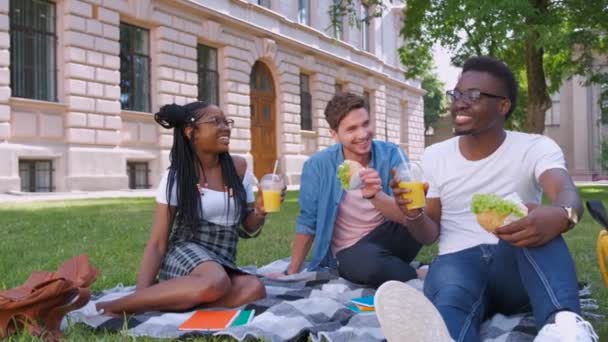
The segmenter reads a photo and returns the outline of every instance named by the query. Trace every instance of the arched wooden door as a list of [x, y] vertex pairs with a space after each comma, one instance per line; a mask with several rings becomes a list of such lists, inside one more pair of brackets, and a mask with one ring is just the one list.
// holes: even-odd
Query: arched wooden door
[[254, 163], [254, 171], [255, 175], [259, 180], [265, 173], [271, 173], [277, 156], [276, 135], [276, 121], [275, 94], [271, 72], [266, 65], [258, 61], [254, 65], [250, 77], [251, 98], [250, 100], [252, 155]]

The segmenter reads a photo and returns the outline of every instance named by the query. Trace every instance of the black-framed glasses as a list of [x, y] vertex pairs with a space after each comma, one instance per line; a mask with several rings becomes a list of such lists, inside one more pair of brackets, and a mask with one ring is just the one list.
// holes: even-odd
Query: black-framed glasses
[[450, 103], [454, 103], [460, 100], [467, 104], [472, 104], [478, 102], [482, 95], [491, 98], [506, 99], [506, 97], [504, 96], [483, 92], [478, 89], [469, 89], [462, 92], [456, 89], [452, 90], [446, 91], [447, 98]]
[[219, 117], [215, 117], [204, 121], [197, 122], [203, 124], [207, 124], [212, 125], [216, 127], [220, 127], [222, 125], [229, 128], [233, 128], [234, 124], [234, 120], [232, 119], [228, 119]]

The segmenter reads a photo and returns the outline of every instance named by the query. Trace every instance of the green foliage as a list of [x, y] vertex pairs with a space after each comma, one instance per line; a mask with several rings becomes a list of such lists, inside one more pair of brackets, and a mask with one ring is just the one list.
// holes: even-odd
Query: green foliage
[[601, 144], [601, 149], [599, 157], [601, 166], [603, 170], [608, 170], [608, 139], [604, 139]]
[[349, 190], [350, 188], [350, 179], [351, 175], [350, 164], [346, 162], [345, 162], [338, 166], [337, 173], [337, 177], [340, 181], [342, 189]]
[[328, 8], [328, 13], [330, 17], [330, 27], [333, 27], [335, 31], [343, 31], [343, 26], [345, 22], [360, 29], [361, 22], [369, 23], [374, 18], [383, 16], [382, 14], [386, 7], [382, 0], [366, 0], [365, 3], [370, 10], [367, 16], [362, 16], [359, 8], [357, 8], [357, 3], [353, 0], [334, 0], [332, 5]]
[[[447, 48], [451, 53], [453, 63], [458, 66], [468, 57], [478, 55], [491, 55], [505, 61], [517, 74], [521, 84], [519, 110], [512, 116], [511, 128], [525, 128], [526, 110], [525, 103], [532, 100], [536, 103], [547, 102], [548, 96], [558, 90], [563, 81], [576, 74], [587, 76], [590, 82], [597, 82], [599, 70], [593, 63], [592, 53], [604, 53], [608, 52], [607, 17], [608, 0], [590, 1], [582, 0], [560, 1], [499, 0], [493, 1], [461, 0], [408, 0], [406, 9], [407, 17], [401, 33], [406, 42], [400, 49], [401, 61], [408, 67], [407, 77], [415, 78], [423, 76], [429, 62], [433, 45], [438, 44]], [[531, 74], [544, 75], [548, 85], [545, 94], [532, 93], [533, 99], [528, 98], [527, 80]], [[539, 51], [543, 54], [542, 64], [538, 65], [528, 57], [531, 51]]]
[[425, 131], [439, 119], [441, 114], [445, 112], [446, 108], [445, 103], [445, 95], [444, 84], [438, 79], [436, 74], [432, 73], [426, 73], [422, 80], [421, 87], [427, 92], [424, 96], [424, 117]]
[[504, 199], [494, 194], [474, 194], [472, 199], [471, 206], [471, 210], [474, 214], [478, 214], [490, 211], [494, 211], [500, 215], [507, 215], [512, 214], [518, 217], [522, 217], [526, 215], [522, 211], [517, 204], [509, 200]]
[[603, 125], [608, 125], [608, 75], [603, 75], [598, 81], [600, 84], [600, 93], [598, 103], [600, 110], [600, 120]]

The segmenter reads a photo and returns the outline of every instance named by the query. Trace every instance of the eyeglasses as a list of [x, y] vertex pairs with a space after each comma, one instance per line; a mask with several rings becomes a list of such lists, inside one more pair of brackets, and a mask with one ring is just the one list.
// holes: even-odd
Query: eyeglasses
[[478, 102], [482, 95], [487, 97], [494, 98], [505, 99], [507, 97], [484, 92], [478, 89], [469, 89], [462, 92], [458, 90], [454, 89], [455, 90], [450, 90], [446, 92], [446, 94], [450, 103], [454, 103], [460, 100], [467, 104], [472, 104]]
[[216, 127], [220, 127], [222, 125], [229, 128], [233, 128], [234, 124], [234, 120], [232, 119], [227, 119], [219, 117], [215, 117], [213, 118], [205, 121], [201, 121], [198, 123], [203, 124], [207, 124], [212, 125]]

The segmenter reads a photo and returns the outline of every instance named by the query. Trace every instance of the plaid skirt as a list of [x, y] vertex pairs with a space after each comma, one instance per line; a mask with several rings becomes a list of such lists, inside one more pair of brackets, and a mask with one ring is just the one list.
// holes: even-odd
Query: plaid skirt
[[189, 275], [196, 267], [204, 262], [213, 261], [218, 263], [227, 268], [237, 271], [239, 270], [235, 263], [236, 257], [236, 248], [238, 240], [238, 225], [230, 226], [225, 226], [201, 220], [201, 223], [194, 232], [186, 229], [174, 229], [169, 242], [168, 250], [162, 262], [159, 273], [159, 280], [166, 280], [178, 277]]

